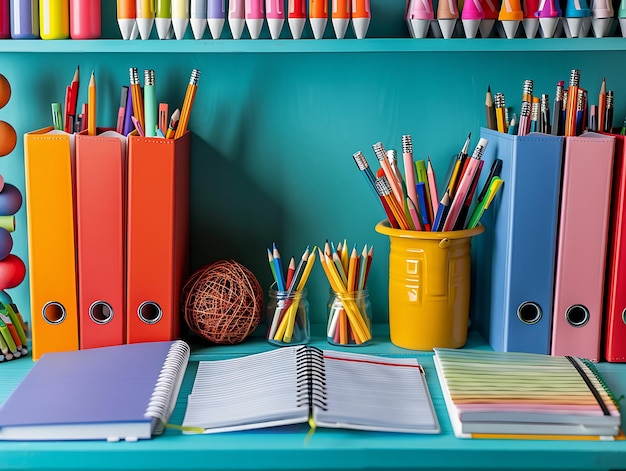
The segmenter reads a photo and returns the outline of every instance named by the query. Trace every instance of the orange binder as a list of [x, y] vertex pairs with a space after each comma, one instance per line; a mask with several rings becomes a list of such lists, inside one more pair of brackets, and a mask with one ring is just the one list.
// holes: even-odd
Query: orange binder
[[611, 208], [611, 218], [609, 228], [609, 235], [605, 292], [606, 316], [604, 330], [604, 359], [609, 362], [626, 362], [626, 223], [626, 149], [624, 136], [614, 135], [616, 142]]
[[188, 132], [177, 139], [152, 138], [129, 135], [128, 181], [127, 274], [127, 343], [176, 339], [180, 331], [180, 293], [188, 268], [190, 135]]
[[28, 229], [28, 240], [33, 359], [37, 360], [44, 352], [78, 350], [78, 325], [74, 225], [72, 136], [65, 134], [47, 134], [54, 128], [50, 127], [27, 133], [24, 138], [26, 198]]
[[589, 132], [577, 137], [567, 137], [565, 143], [555, 283], [551, 354], [563, 356], [567, 355], [584, 357], [599, 362], [603, 316], [603, 304], [605, 268], [615, 139], [611, 136]]
[[89, 136], [85, 133], [76, 136], [76, 217], [78, 276], [79, 339], [80, 349], [118, 345], [125, 343], [125, 205], [125, 177], [126, 139], [109, 135]]

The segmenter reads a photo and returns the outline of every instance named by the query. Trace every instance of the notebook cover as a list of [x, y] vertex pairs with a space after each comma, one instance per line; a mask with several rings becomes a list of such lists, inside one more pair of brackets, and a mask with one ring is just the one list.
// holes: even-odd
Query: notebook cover
[[125, 145], [118, 137], [89, 136], [85, 133], [76, 136], [76, 180], [77, 238], [79, 325], [79, 343], [81, 349], [123, 344], [125, 339]]
[[[489, 169], [496, 158], [503, 160], [500, 176], [505, 182], [482, 220], [486, 231], [472, 243], [473, 251], [472, 320], [489, 343], [496, 351], [512, 351], [549, 354], [552, 317], [552, 303], [563, 141], [562, 137], [534, 133], [524, 136], [510, 135], [483, 128], [480, 135], [490, 141], [483, 156], [484, 164], [483, 169]], [[483, 170], [478, 188], [482, 188], [489, 172]]]
[[28, 224], [28, 248], [32, 333], [32, 359], [37, 360], [43, 353], [78, 349], [78, 338], [77, 288], [76, 284], [73, 185], [73, 160], [69, 134], [46, 134], [54, 128], [49, 127], [27, 133], [25, 137], [25, 165], [26, 205]]
[[188, 132], [178, 139], [149, 138], [131, 135], [129, 139], [128, 174], [127, 286], [127, 341], [131, 343], [145, 341], [168, 340], [178, 337], [180, 330], [180, 293], [188, 268], [190, 134]]
[[626, 238], [626, 165], [624, 136], [614, 134], [616, 145], [613, 174], [612, 196], [609, 229], [609, 235], [605, 291], [606, 315], [604, 338], [604, 358], [610, 362], [626, 362]]
[[[10, 426], [30, 427], [45, 426], [80, 426], [79, 438], [92, 439], [130, 438], [132, 437], [99, 436], [91, 426], [102, 424], [147, 423], [149, 430], [154, 420], [152, 413], [147, 413], [151, 399], [168, 400], [168, 394], [153, 395], [158, 380], [163, 370], [177, 373], [187, 365], [185, 351], [188, 359], [188, 346], [182, 341], [167, 341], [105, 347], [65, 352], [56, 352], [43, 355], [0, 407], [0, 439], [11, 439], [6, 429]], [[180, 385], [173, 381], [172, 395], [175, 401]], [[173, 364], [170, 351], [180, 356]], [[168, 419], [169, 408], [165, 407], [164, 417]], [[59, 436], [69, 432], [59, 430]], [[149, 436], [131, 438], [149, 438]]]
[[551, 355], [567, 355], [584, 357], [597, 362], [600, 358], [600, 347], [603, 316], [603, 295], [614, 149], [615, 137], [594, 133], [586, 133], [581, 136], [566, 138], [564, 160], [562, 191], [554, 298], [554, 311]]

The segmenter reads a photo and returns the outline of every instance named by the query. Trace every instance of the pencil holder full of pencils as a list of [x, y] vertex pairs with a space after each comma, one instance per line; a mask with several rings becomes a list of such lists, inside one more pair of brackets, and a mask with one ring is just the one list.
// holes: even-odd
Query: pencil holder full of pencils
[[376, 231], [390, 238], [389, 274], [389, 322], [391, 342], [400, 347], [415, 350], [431, 350], [435, 348], [459, 348], [466, 344], [469, 316], [471, 265], [471, 238], [485, 231], [482, 224], [470, 229], [442, 232], [404, 230], [392, 228], [386, 220], [376, 224]]
[[307, 294], [306, 287], [300, 290], [284, 291], [277, 290], [274, 283], [270, 288], [268, 293], [267, 312], [267, 322], [268, 326], [267, 335], [267, 339], [270, 344], [278, 346], [308, 344], [310, 340], [309, 304], [307, 298]]

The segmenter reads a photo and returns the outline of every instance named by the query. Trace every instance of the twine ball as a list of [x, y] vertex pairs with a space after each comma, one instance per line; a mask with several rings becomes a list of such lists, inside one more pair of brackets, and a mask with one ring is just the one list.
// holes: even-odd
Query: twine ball
[[238, 262], [231, 260], [223, 260], [205, 266], [195, 271], [185, 284], [182, 291], [183, 309], [185, 322], [194, 333], [205, 339], [218, 344], [236, 344], [244, 340], [260, 323], [263, 310], [263, 291], [257, 279], [252, 272]]

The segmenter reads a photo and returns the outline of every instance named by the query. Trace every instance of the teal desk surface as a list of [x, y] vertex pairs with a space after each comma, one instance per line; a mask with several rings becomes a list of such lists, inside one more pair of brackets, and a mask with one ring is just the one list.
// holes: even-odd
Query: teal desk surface
[[[530, 441], [516, 440], [458, 439], [453, 435], [432, 360], [432, 353], [411, 351], [392, 346], [384, 335], [375, 337], [375, 342], [358, 350], [365, 353], [416, 356], [425, 369], [428, 384], [442, 429], [439, 435], [421, 435], [318, 429], [306, 444], [307, 426], [293, 426], [253, 431], [206, 435], [184, 435], [170, 428], [162, 435], [149, 440], [134, 442], [0, 442], [0, 470], [151, 470], [296, 470], [409, 469], [520, 470], [524, 469], [611, 470], [626, 469], [626, 441]], [[241, 344], [232, 346], [193, 347], [191, 359], [171, 422], [177, 424], [182, 422], [187, 396], [191, 390], [196, 361], [207, 359], [225, 358], [275, 348], [266, 344], [264, 339], [252, 338]], [[5, 399], [32, 366], [32, 360], [27, 358], [0, 364], [0, 401]], [[626, 365], [603, 363], [598, 363], [598, 369], [618, 397], [626, 392]], [[478, 336], [470, 335], [466, 348], [488, 348]], [[325, 340], [314, 340], [312, 344], [322, 348], [329, 348]]]

